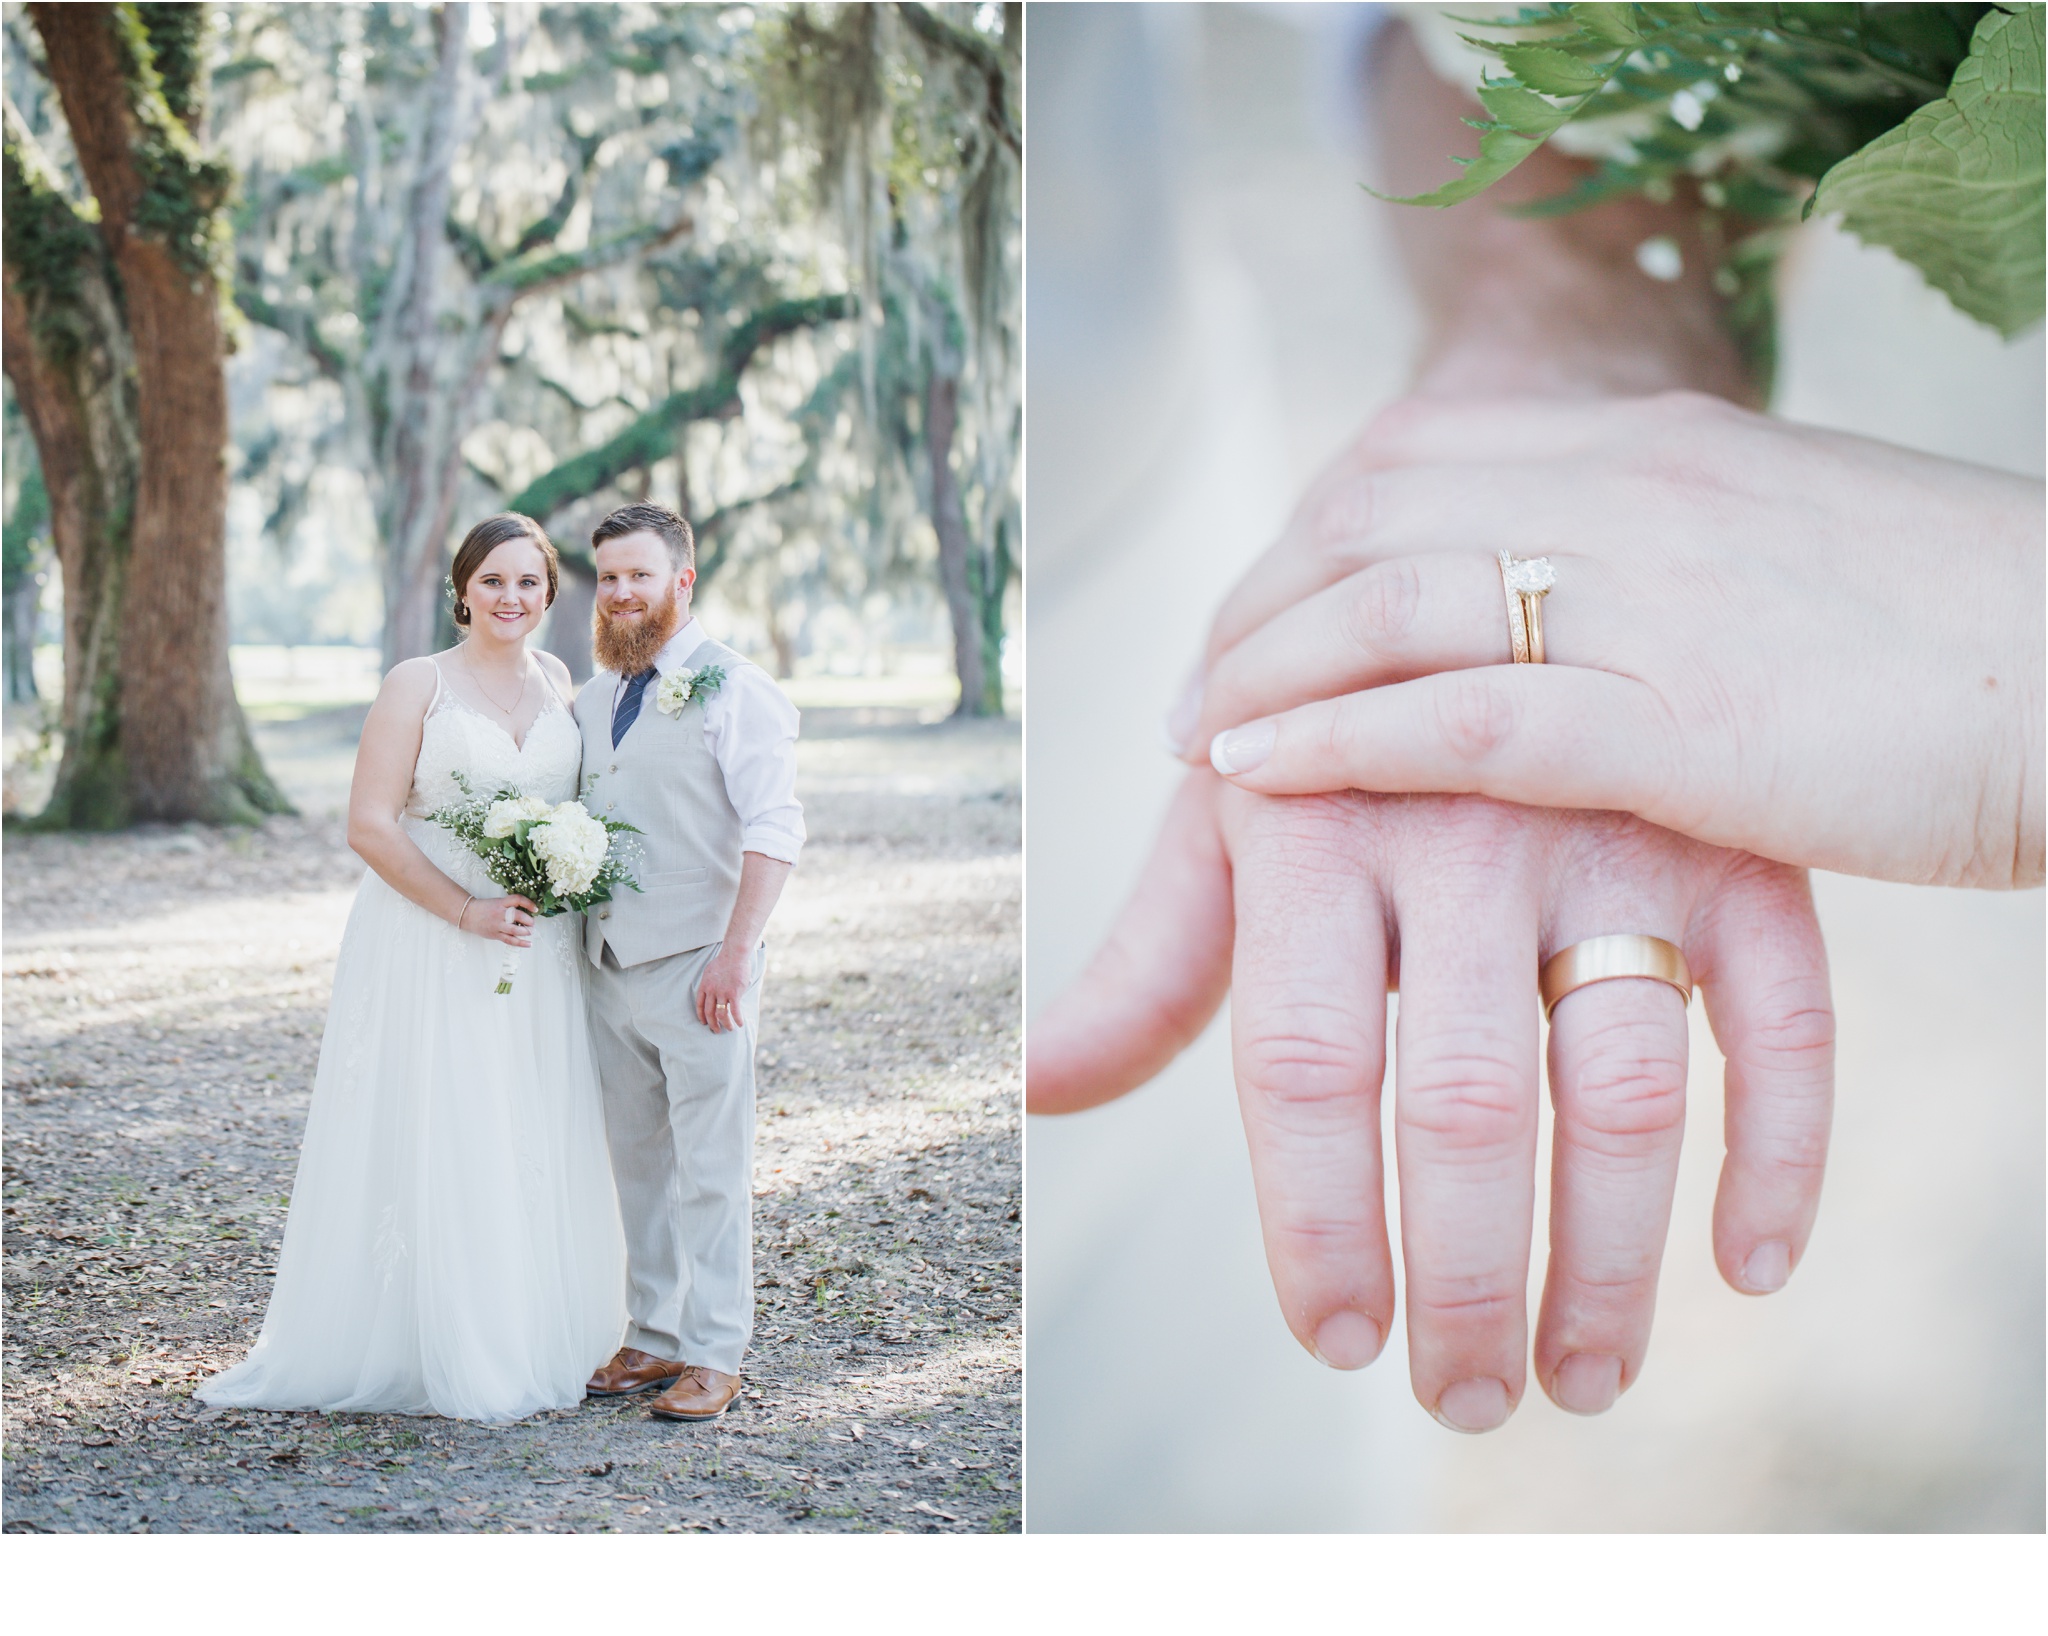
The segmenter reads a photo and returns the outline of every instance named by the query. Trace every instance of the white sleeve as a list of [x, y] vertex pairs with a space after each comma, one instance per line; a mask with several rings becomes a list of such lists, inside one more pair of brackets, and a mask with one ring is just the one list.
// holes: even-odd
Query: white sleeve
[[743, 824], [742, 847], [794, 865], [806, 838], [801, 806], [795, 795], [798, 711], [765, 672], [752, 664], [734, 666], [723, 685], [704, 702], [705, 740], [722, 772], [728, 797]]

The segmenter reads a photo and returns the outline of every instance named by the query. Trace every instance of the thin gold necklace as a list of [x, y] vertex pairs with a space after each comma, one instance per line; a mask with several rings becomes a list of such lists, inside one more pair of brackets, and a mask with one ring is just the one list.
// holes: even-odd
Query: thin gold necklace
[[514, 717], [525, 696], [530, 680], [530, 667], [523, 665], [521, 687], [513, 707], [508, 708], [498, 703], [468, 661], [465, 647], [459, 655], [466, 671], [476, 683], [484, 697], [509, 718]]

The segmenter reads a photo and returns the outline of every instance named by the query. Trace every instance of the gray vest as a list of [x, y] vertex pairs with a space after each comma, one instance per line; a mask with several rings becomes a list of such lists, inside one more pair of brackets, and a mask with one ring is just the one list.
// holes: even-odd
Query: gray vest
[[[724, 937], [737, 898], [742, 866], [743, 825], [727, 794], [722, 771], [706, 743], [702, 701], [692, 701], [675, 717], [654, 708], [660, 677], [649, 683], [638, 715], [615, 750], [611, 742], [611, 717], [621, 678], [600, 670], [579, 694], [574, 711], [583, 734], [582, 798], [594, 814], [626, 821], [640, 829], [639, 893], [621, 887], [614, 899], [584, 917], [586, 950], [595, 965], [608, 943], [622, 966], [631, 966], [715, 944]], [[724, 645], [706, 640], [690, 656], [693, 669], [720, 663], [730, 675], [748, 662]]]

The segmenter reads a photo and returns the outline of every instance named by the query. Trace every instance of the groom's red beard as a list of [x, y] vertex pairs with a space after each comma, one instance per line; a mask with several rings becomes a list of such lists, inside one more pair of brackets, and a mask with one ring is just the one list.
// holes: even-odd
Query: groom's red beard
[[628, 622], [615, 622], [600, 601], [594, 609], [593, 650], [598, 666], [622, 676], [633, 676], [649, 668], [681, 623], [677, 599], [673, 590], [662, 604], [649, 602], [641, 618]]

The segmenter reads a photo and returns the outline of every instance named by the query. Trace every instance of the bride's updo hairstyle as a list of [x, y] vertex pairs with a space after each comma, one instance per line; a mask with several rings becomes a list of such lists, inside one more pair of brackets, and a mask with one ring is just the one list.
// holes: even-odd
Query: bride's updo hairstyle
[[470, 530], [456, 552], [449, 581], [455, 597], [454, 620], [459, 627], [468, 628], [472, 619], [465, 595], [467, 585], [493, 551], [509, 540], [528, 538], [541, 552], [546, 566], [548, 607], [556, 599], [559, 579], [559, 553], [536, 520], [518, 513], [502, 513], [485, 519]]

